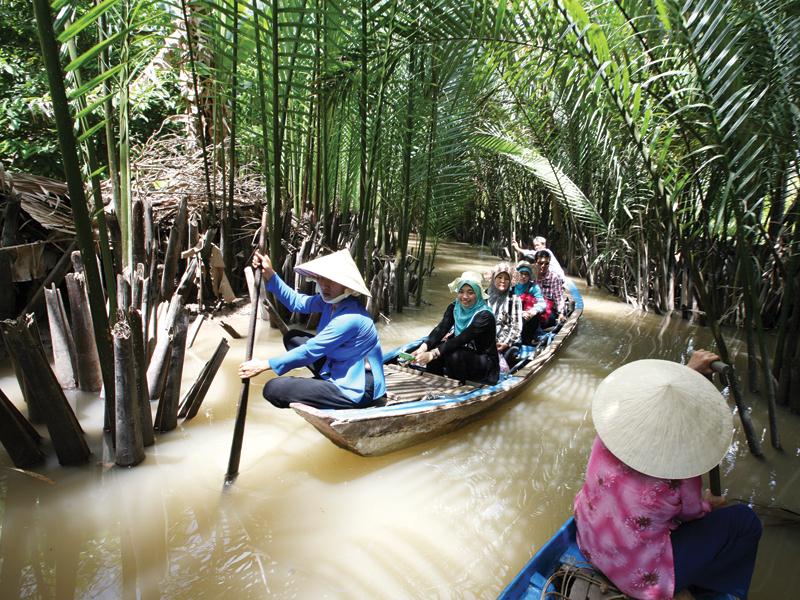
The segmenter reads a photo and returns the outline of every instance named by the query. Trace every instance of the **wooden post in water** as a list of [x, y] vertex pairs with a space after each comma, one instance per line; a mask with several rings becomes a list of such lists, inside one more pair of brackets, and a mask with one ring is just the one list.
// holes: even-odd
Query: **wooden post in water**
[[178, 261], [181, 254], [186, 236], [187, 224], [187, 198], [184, 196], [180, 203], [169, 238], [164, 260], [164, 269], [162, 274], [161, 289], [161, 297], [165, 299], [171, 296], [175, 289], [175, 279], [178, 265]]
[[41, 410], [60, 463], [66, 465], [81, 464], [87, 462], [90, 452], [81, 428], [45, 356], [35, 321], [31, 313], [16, 320], [7, 320], [0, 323], [9, 353], [13, 354], [26, 381], [27, 388], [31, 398]]
[[100, 390], [102, 385], [102, 378], [99, 358], [93, 330], [92, 318], [89, 307], [83, 276], [78, 274], [71, 273], [66, 276], [66, 280], [71, 312], [72, 330], [76, 348], [78, 379], [78, 386], [81, 390], [96, 392]]
[[78, 383], [77, 358], [75, 344], [66, 314], [60, 290], [53, 284], [51, 289], [45, 289], [45, 296], [54, 362], [54, 371], [62, 389], [74, 389]]
[[135, 385], [133, 389], [138, 399], [140, 429], [142, 433], [143, 445], [147, 447], [154, 444], [153, 420], [146, 379], [146, 363], [144, 341], [142, 334], [143, 322], [140, 311], [132, 307], [128, 312], [128, 321], [132, 335], [132, 347]]
[[226, 338], [222, 338], [212, 357], [205, 365], [195, 382], [182, 400], [180, 409], [178, 415], [179, 418], [191, 419], [196, 415], [213, 380], [229, 348]]
[[184, 274], [180, 285], [170, 301], [168, 311], [160, 330], [147, 371], [147, 380], [150, 400], [153, 401], [159, 398], [160, 384], [164, 375], [165, 363], [167, 359], [170, 345], [170, 336], [166, 334], [174, 328], [179, 311], [183, 309], [186, 294], [191, 286], [190, 283], [197, 267], [198, 260], [196, 256], [192, 261]]
[[136, 385], [136, 376], [134, 364], [133, 342], [131, 338], [135, 335], [132, 331], [123, 313], [120, 309], [117, 321], [111, 331], [114, 339], [115, 377], [115, 462], [121, 466], [134, 466], [145, 458]]
[[169, 364], [166, 374], [166, 378], [161, 395], [154, 424], [155, 429], [163, 432], [173, 430], [177, 425], [177, 417], [181, 382], [185, 355], [186, 339], [188, 324], [187, 312], [180, 304], [174, 320], [174, 326], [170, 334], [171, 338]]
[[39, 447], [41, 437], [4, 393], [0, 389], [0, 440], [11, 458], [14, 465], [20, 468], [26, 468], [42, 462], [46, 456]]

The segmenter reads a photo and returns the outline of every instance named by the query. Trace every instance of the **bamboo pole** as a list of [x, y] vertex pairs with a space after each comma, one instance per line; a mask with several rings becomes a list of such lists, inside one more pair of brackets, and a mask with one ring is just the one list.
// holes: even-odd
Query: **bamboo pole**
[[[237, 410], [227, 472], [225, 476], [225, 485], [232, 484], [239, 472], [239, 465], [248, 403], [250, 379], [243, 379]], [[255, 338], [255, 332], [258, 319], [258, 303], [261, 291], [263, 270], [259, 268], [255, 277], [255, 295], [251, 299], [251, 309], [248, 332], [245, 361], [252, 359]], [[266, 241], [267, 212], [266, 207], [262, 214], [259, 242], [259, 251], [264, 252]]]

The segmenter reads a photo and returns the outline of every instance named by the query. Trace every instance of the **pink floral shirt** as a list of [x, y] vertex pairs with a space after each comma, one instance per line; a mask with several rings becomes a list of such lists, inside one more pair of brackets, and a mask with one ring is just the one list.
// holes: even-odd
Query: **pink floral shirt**
[[710, 511], [710, 505], [702, 499], [702, 477], [674, 480], [651, 477], [629, 467], [616, 458], [597, 437], [594, 442], [587, 468], [585, 483], [575, 498], [574, 509], [577, 527], [577, 542], [584, 556], [623, 592], [634, 598], [642, 600], [667, 600], [674, 596], [675, 575], [670, 534], [681, 522], [700, 518]]

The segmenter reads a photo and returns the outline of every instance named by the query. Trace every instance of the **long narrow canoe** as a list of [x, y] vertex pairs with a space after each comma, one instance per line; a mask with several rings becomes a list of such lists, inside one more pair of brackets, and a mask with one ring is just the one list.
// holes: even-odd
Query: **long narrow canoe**
[[[498, 600], [536, 600], [550, 598], [563, 598], [567, 600], [604, 600], [629, 598], [613, 588], [609, 588], [608, 582], [591, 566], [582, 554], [576, 543], [576, 525], [572, 516], [545, 545], [535, 554], [498, 597]], [[733, 595], [709, 592], [693, 596], [699, 600], [736, 600]]]
[[454, 430], [476, 419], [496, 405], [517, 395], [556, 355], [565, 342], [576, 330], [583, 308], [583, 300], [575, 285], [567, 281], [568, 318], [557, 330], [546, 334], [536, 347], [523, 346], [512, 372], [493, 385], [483, 385], [470, 382], [461, 382], [397, 363], [398, 353], [415, 347], [420, 341], [413, 342], [386, 354], [384, 368], [387, 387], [387, 405], [358, 409], [319, 409], [300, 403], [292, 403], [290, 407], [338, 446], [362, 456], [381, 455], [401, 449]]

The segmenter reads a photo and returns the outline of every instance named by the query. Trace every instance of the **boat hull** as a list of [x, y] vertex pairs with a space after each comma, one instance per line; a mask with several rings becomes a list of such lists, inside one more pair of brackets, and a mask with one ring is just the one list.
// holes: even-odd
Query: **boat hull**
[[[566, 341], [576, 330], [583, 308], [583, 301], [577, 289], [572, 284], [568, 290], [574, 306], [568, 318], [549, 343], [514, 374], [503, 379], [495, 385], [461, 384], [443, 377], [427, 374], [401, 366], [386, 363], [387, 395], [397, 401], [384, 406], [341, 410], [319, 409], [300, 403], [292, 403], [291, 408], [338, 446], [362, 456], [376, 456], [399, 450], [455, 430], [473, 421], [502, 402], [509, 400], [519, 394], [554, 357]], [[387, 355], [387, 363], [398, 353], [398, 349]]]
[[[551, 576], [564, 564], [585, 568], [596, 573], [582, 554], [576, 543], [576, 529], [574, 517], [570, 517], [549, 541], [538, 551], [500, 594], [497, 600], [537, 600], [541, 598], [557, 598], [566, 597], [561, 595], [551, 581]], [[572, 599], [595, 598], [602, 600], [606, 598], [621, 598], [616, 592], [608, 592], [607, 596], [602, 594], [601, 590], [588, 588], [585, 595], [580, 594], [582, 590], [572, 589], [568, 598]], [[737, 600], [734, 596], [723, 593], [708, 592], [701, 595], [695, 595], [696, 600]]]

